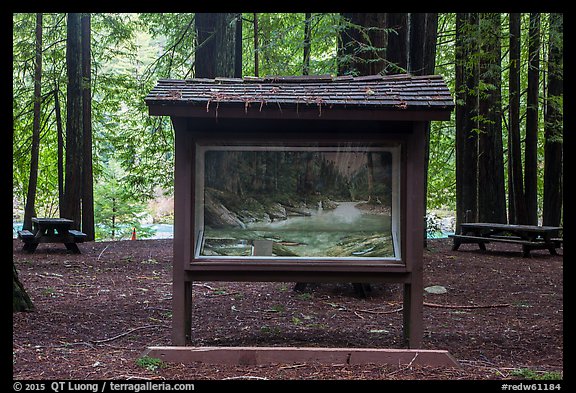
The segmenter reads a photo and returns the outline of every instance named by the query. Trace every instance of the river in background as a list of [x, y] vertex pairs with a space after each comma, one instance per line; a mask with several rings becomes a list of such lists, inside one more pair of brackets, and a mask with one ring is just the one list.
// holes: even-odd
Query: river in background
[[355, 206], [360, 202], [338, 202], [338, 206], [334, 209], [324, 209], [320, 207], [316, 210], [310, 210], [311, 216], [290, 216], [286, 219], [267, 223], [260, 222], [249, 224], [247, 228], [258, 230], [299, 231], [321, 232], [326, 231], [355, 232], [359, 230], [371, 232], [372, 231], [377, 231], [381, 232], [390, 231], [390, 217], [386, 216], [371, 214], [366, 214]]
[[393, 257], [394, 253], [392, 244], [391, 219], [390, 214], [373, 214], [367, 211], [360, 210], [357, 206], [360, 202], [338, 202], [337, 208], [331, 209], [323, 209], [320, 204], [318, 209], [310, 211], [311, 216], [290, 216], [285, 220], [281, 220], [268, 223], [253, 223], [247, 228], [268, 231], [272, 234], [278, 233], [279, 237], [288, 242], [299, 243], [288, 248], [293, 252], [303, 257], [350, 256], [360, 257], [364, 256]]
[[[361, 212], [352, 206], [357, 202], [343, 202], [335, 210], [323, 210], [321, 218], [314, 225], [319, 227], [326, 226], [329, 220], [335, 220], [342, 225], [347, 225], [358, 217]], [[434, 228], [429, 228], [428, 234], [428, 238], [446, 238], [449, 234], [453, 234], [454, 230], [452, 226], [453, 217], [447, 217], [443, 219], [437, 219]], [[144, 226], [150, 227], [157, 232], [149, 239], [166, 239], [173, 238], [173, 224], [145, 224]], [[290, 229], [293, 225], [301, 226], [303, 219], [308, 217], [289, 217], [288, 220], [269, 223], [270, 226], [279, 228]], [[372, 215], [365, 215], [359, 223], [364, 226], [370, 229], [382, 225], [381, 219], [376, 218]], [[22, 228], [22, 222], [13, 222], [13, 239], [17, 238], [17, 231]], [[339, 214], [344, 210], [349, 210], [344, 214]]]
[[[155, 230], [155, 234], [147, 239], [166, 239], [173, 238], [173, 224], [143, 224], [142, 226], [150, 228]], [[13, 222], [13, 239], [17, 238], [17, 231], [22, 229], [23, 223], [21, 222]]]

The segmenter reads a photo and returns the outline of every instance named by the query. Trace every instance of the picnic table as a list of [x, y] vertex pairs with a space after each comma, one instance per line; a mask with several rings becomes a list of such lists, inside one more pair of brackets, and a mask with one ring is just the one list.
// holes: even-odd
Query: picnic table
[[523, 257], [530, 257], [530, 251], [537, 249], [548, 249], [551, 255], [556, 255], [556, 249], [560, 247], [563, 241], [562, 238], [557, 237], [563, 227], [547, 226], [523, 225], [492, 223], [464, 223], [460, 225], [460, 234], [449, 235], [454, 241], [452, 249], [457, 251], [461, 244], [468, 243], [476, 243], [482, 251], [486, 250], [485, 244], [492, 242], [502, 242], [522, 245]]
[[33, 231], [25, 230], [18, 231], [18, 236], [24, 243], [23, 250], [33, 253], [40, 243], [64, 243], [67, 249], [76, 254], [81, 253], [76, 243], [83, 242], [86, 238], [86, 234], [76, 230], [70, 229], [75, 221], [65, 218], [42, 218], [32, 217]]

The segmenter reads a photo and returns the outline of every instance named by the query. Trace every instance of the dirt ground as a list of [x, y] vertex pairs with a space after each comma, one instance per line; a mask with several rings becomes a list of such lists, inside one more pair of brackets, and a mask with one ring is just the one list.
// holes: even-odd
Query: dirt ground
[[[448, 292], [441, 294], [425, 293], [423, 348], [448, 350], [461, 364], [461, 368], [435, 368], [411, 365], [402, 366], [323, 364], [274, 364], [258, 366], [236, 366], [193, 364], [156, 364], [140, 357], [148, 346], [170, 345], [171, 323], [171, 277], [172, 239], [111, 242], [89, 242], [80, 244], [81, 255], [69, 254], [61, 244], [41, 244], [33, 255], [22, 252], [20, 240], [13, 240], [13, 258], [22, 281], [35, 303], [35, 312], [13, 313], [13, 379], [87, 379], [222, 380], [226, 379], [315, 380], [485, 380], [563, 377], [563, 249], [554, 257], [545, 250], [532, 252], [532, 258], [523, 258], [519, 245], [489, 244], [487, 253], [481, 253], [476, 245], [462, 245], [459, 251], [452, 251], [450, 239], [429, 240], [424, 262], [424, 285], [442, 285]], [[351, 284], [325, 284], [308, 286], [306, 292], [293, 291], [294, 283], [237, 283], [208, 282], [194, 284], [193, 344], [199, 346], [290, 346], [402, 348], [402, 293], [399, 284], [373, 284], [370, 296], [364, 300], [356, 295]]]

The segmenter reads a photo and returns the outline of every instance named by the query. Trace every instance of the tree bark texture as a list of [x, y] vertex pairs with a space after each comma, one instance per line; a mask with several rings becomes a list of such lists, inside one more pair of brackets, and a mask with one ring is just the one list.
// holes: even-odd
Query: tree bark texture
[[409, 42], [408, 13], [388, 13], [386, 16], [386, 25], [387, 29], [390, 29], [387, 34], [386, 60], [389, 62], [386, 70], [387, 74], [395, 74], [406, 73], [408, 70], [408, 44]]
[[502, 114], [501, 101], [501, 51], [500, 14], [494, 13], [481, 13], [480, 18], [480, 76], [478, 94], [478, 106], [479, 110], [478, 123], [479, 136], [478, 147], [478, 220], [482, 222], [506, 223], [506, 197], [505, 193], [501, 118]]
[[386, 24], [386, 13], [343, 13], [342, 16], [345, 22], [345, 26], [340, 34], [339, 40], [340, 44], [339, 50], [341, 61], [339, 64], [339, 74], [364, 75], [373, 75], [381, 73], [385, 73], [388, 63], [386, 59], [387, 36], [385, 28]]
[[82, 222], [81, 228], [86, 235], [86, 240], [91, 241], [95, 240], [94, 205], [93, 189], [92, 148], [91, 86], [91, 15], [88, 13], [84, 13], [81, 18], [82, 74], [82, 121], [83, 133], [82, 188], [81, 218]]
[[242, 78], [243, 73], [242, 68], [243, 63], [242, 58], [242, 13], [238, 13], [236, 17], [235, 36], [235, 55], [234, 68], [235, 66], [234, 77], [237, 78]]
[[223, 77], [234, 77], [236, 68], [235, 66], [236, 56], [236, 24], [237, 13], [196, 13], [195, 18], [197, 41], [197, 45], [195, 55], [195, 73], [196, 77], [208, 78]]
[[539, 99], [540, 35], [540, 13], [530, 13], [530, 19], [528, 44], [529, 48], [527, 91], [526, 126], [525, 145], [524, 176], [524, 190], [526, 203], [527, 219], [527, 223], [533, 225], [537, 225], [538, 221], [538, 115]]
[[436, 48], [437, 38], [438, 13], [410, 13], [410, 36], [409, 41], [410, 45], [410, 49], [408, 53], [408, 69], [411, 74], [418, 75], [430, 75], [434, 73], [435, 67]]
[[509, 80], [509, 97], [508, 150], [509, 208], [509, 223], [514, 224], [527, 224], [525, 200], [524, 195], [520, 130], [520, 51], [521, 17], [520, 13], [510, 13], [509, 18], [509, 27], [510, 31], [509, 38], [510, 44], [509, 55], [510, 59]]
[[558, 13], [550, 13], [550, 29], [548, 63], [548, 88], [546, 100], [545, 125], [545, 141], [543, 207], [543, 225], [558, 226], [562, 222], [563, 176], [563, 113], [562, 109], [563, 95], [563, 15]]
[[466, 222], [473, 222], [477, 220], [477, 170], [478, 134], [475, 129], [475, 123], [474, 118], [477, 112], [477, 96], [475, 92], [475, 84], [478, 72], [477, 62], [470, 60], [471, 53], [478, 53], [477, 30], [477, 14], [463, 13], [456, 13], [456, 67], [455, 71], [456, 83], [456, 106], [455, 111], [456, 133], [456, 232], [459, 232], [460, 224]]
[[[410, 19], [409, 51], [406, 58], [408, 71], [414, 75], [432, 75], [435, 71], [435, 62], [437, 37], [438, 13], [410, 13]], [[425, 126], [425, 154], [424, 169], [425, 173], [424, 184], [424, 213], [427, 209], [428, 170], [430, 154], [430, 135], [431, 125], [429, 121]], [[424, 242], [424, 246], [427, 247], [427, 229], [425, 224], [423, 236]]]
[[67, 30], [66, 59], [68, 76], [67, 99], [66, 144], [64, 202], [61, 216], [73, 220], [72, 229], [79, 229], [81, 221], [81, 204], [83, 145], [82, 112], [82, 95], [81, 42], [80, 13], [68, 13]]
[[13, 263], [13, 312], [30, 311], [34, 309], [34, 305], [20, 280], [19, 279], [17, 269]]
[[40, 137], [41, 84], [42, 68], [42, 23], [43, 17], [42, 13], [36, 13], [35, 44], [34, 82], [33, 122], [31, 151], [30, 170], [26, 201], [24, 215], [23, 229], [32, 230], [32, 217], [36, 216], [35, 208], [35, 204], [38, 173]]

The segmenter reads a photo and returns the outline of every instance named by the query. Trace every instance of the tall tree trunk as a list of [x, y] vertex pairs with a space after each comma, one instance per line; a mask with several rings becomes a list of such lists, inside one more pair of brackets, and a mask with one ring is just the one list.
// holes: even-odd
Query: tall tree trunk
[[479, 120], [478, 185], [478, 219], [483, 222], [506, 223], [506, 205], [504, 179], [501, 114], [501, 52], [500, 13], [482, 13], [480, 17], [480, 34], [481, 39], [480, 58], [480, 81], [478, 93]]
[[562, 223], [563, 175], [563, 113], [562, 109], [563, 95], [563, 14], [557, 13], [550, 13], [550, 27], [548, 65], [548, 88], [546, 100], [545, 125], [545, 140], [543, 210], [543, 225], [558, 226]]
[[94, 208], [93, 185], [92, 154], [92, 128], [91, 105], [91, 16], [89, 13], [84, 13], [81, 18], [81, 35], [82, 57], [82, 115], [83, 137], [82, 198], [81, 210], [82, 230], [86, 235], [86, 240], [91, 241], [95, 240]]
[[540, 44], [540, 13], [530, 13], [529, 38], [529, 50], [527, 92], [526, 124], [525, 147], [524, 176], [524, 190], [526, 202], [527, 218], [527, 223], [533, 225], [537, 225], [538, 221], [538, 165], [538, 99], [539, 90]]
[[[434, 74], [435, 69], [438, 17], [438, 13], [410, 13], [410, 48], [407, 58], [407, 65], [410, 73], [416, 75], [429, 75]], [[431, 125], [429, 121], [425, 127], [425, 159], [424, 198], [424, 212], [427, 212], [428, 165], [429, 167], [430, 145], [430, 133]], [[423, 234], [424, 246], [427, 247], [427, 229], [425, 224]]]
[[196, 13], [195, 18], [197, 37], [197, 46], [195, 56], [195, 65], [196, 77], [210, 78], [221, 77], [234, 77], [236, 68], [235, 64], [236, 56], [236, 21], [237, 13]]
[[523, 187], [522, 158], [520, 135], [520, 56], [521, 13], [510, 13], [509, 18], [509, 24], [510, 32], [509, 36], [510, 44], [509, 55], [510, 59], [509, 82], [509, 99], [508, 162], [509, 184], [509, 222], [512, 224], [527, 224], [525, 201]]
[[23, 229], [32, 230], [32, 217], [36, 215], [35, 210], [35, 203], [38, 173], [40, 135], [41, 86], [42, 66], [42, 27], [43, 13], [36, 13], [35, 44], [34, 84], [33, 120], [30, 171], [24, 215]]
[[389, 63], [386, 69], [386, 74], [393, 74], [406, 73], [408, 70], [408, 60], [409, 30], [408, 25], [409, 13], [388, 13], [386, 16], [386, 27], [394, 30], [387, 33], [386, 59]]
[[478, 71], [477, 61], [471, 61], [471, 55], [478, 52], [478, 21], [477, 14], [463, 13], [456, 13], [456, 67], [455, 71], [456, 81], [456, 108], [455, 112], [456, 122], [456, 231], [459, 232], [461, 223], [477, 221], [477, 170], [478, 134], [475, 130], [475, 123], [474, 118], [477, 113], [477, 96], [475, 90]]
[[409, 72], [415, 75], [430, 75], [434, 73], [435, 69], [436, 46], [437, 40], [438, 13], [410, 13], [410, 49], [408, 53], [408, 67]]
[[[338, 74], [365, 75], [383, 74], [392, 69], [398, 69], [395, 65], [391, 68], [386, 56], [386, 50], [388, 42], [388, 37], [386, 33], [386, 13], [343, 13], [342, 16], [344, 28], [340, 32], [338, 40]], [[370, 289], [370, 285], [366, 283], [353, 283], [354, 290], [360, 297], [366, 297]], [[368, 152], [368, 181], [373, 183], [373, 166], [371, 154]], [[369, 195], [374, 191], [370, 190]]]
[[79, 230], [81, 221], [81, 197], [83, 140], [82, 117], [82, 78], [80, 13], [69, 13], [67, 23], [66, 61], [68, 78], [67, 99], [66, 144], [65, 175], [64, 202], [62, 216], [74, 221], [73, 228]]
[[235, 38], [235, 58], [234, 63], [235, 67], [234, 78], [242, 78], [243, 73], [242, 69], [243, 64], [242, 59], [242, 13], [238, 13], [236, 17]]
[[339, 74], [364, 75], [373, 75], [385, 72], [387, 67], [386, 55], [387, 37], [385, 26], [386, 26], [386, 13], [342, 13], [345, 26], [342, 30], [339, 37], [340, 46], [339, 51], [339, 56], [341, 60], [339, 63]]
[[311, 39], [311, 19], [312, 13], [305, 13], [304, 28], [303, 52], [303, 75], [309, 75], [310, 61]]

